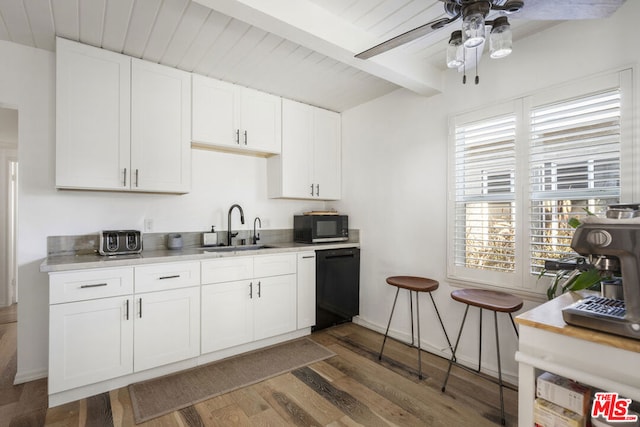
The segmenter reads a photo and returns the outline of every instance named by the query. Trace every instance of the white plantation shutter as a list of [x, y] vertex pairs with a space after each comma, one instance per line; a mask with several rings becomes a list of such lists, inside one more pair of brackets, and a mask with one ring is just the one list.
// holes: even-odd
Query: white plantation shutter
[[455, 194], [454, 249], [455, 265], [468, 268], [509, 272], [514, 271], [515, 259], [515, 190], [516, 156], [515, 150], [516, 118], [513, 113], [501, 116], [455, 126]]
[[606, 205], [619, 202], [621, 186], [621, 94], [619, 88], [531, 109], [530, 118], [529, 190], [530, 200], [530, 256], [531, 272], [537, 272], [543, 267], [545, 259], [562, 258], [573, 253], [570, 247], [573, 230], [568, 224], [569, 218], [586, 216], [586, 211], [600, 213]]
[[447, 273], [449, 279], [479, 286], [501, 287], [533, 294], [544, 294], [548, 285], [548, 280], [539, 280], [539, 273], [544, 266], [544, 261], [575, 255], [570, 246], [574, 230], [568, 225], [571, 218], [579, 219], [589, 212], [602, 215], [607, 205], [619, 203], [640, 202], [640, 175], [634, 171], [640, 163], [640, 151], [633, 148], [633, 78], [631, 70], [623, 70], [569, 83], [524, 97], [470, 111], [450, 118], [448, 225]]

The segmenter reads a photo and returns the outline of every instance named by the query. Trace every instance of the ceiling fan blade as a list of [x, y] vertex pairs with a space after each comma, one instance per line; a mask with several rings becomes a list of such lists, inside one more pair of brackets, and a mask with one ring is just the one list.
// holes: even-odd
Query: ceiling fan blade
[[367, 59], [407, 43], [428, 34], [445, 26], [458, 19], [461, 15], [457, 15], [451, 18], [443, 18], [430, 22], [406, 32], [377, 45], [354, 56], [360, 59]]
[[613, 14], [626, 0], [566, 0], [562, 1], [554, 0], [524, 0], [524, 7], [519, 12], [509, 15], [510, 18], [532, 20], [569, 20], [592, 19], [605, 18]]

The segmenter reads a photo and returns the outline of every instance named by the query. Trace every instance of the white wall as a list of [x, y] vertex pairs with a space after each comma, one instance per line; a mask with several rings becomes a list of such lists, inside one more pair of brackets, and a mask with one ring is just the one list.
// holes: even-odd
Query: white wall
[[266, 199], [266, 159], [200, 150], [192, 150], [192, 192], [184, 196], [55, 190], [55, 55], [49, 52], [0, 41], [0, 106], [15, 106], [19, 112], [19, 158], [20, 164], [18, 238], [18, 282], [20, 297], [18, 313], [18, 382], [46, 376], [48, 363], [48, 299], [47, 276], [39, 271], [39, 267], [46, 255], [46, 236], [96, 233], [103, 229], [122, 228], [143, 229], [145, 217], [153, 220], [154, 232], [183, 231], [206, 231], [214, 224], [221, 230], [227, 230], [227, 210], [234, 203], [239, 203], [244, 209], [246, 224], [242, 228], [235, 212], [234, 229], [251, 229], [254, 216], [260, 216], [265, 229], [292, 228], [292, 214], [308, 210], [325, 208], [325, 203]]
[[[462, 75], [452, 71], [445, 73], [445, 93], [426, 99], [402, 89], [343, 113], [343, 199], [337, 208], [349, 213], [351, 226], [361, 230], [362, 253], [360, 322], [384, 333], [396, 289], [384, 283], [389, 275], [420, 275], [438, 280], [441, 287], [433, 293], [452, 341], [458, 331], [464, 306], [451, 300], [450, 293], [454, 288], [446, 279], [446, 207], [448, 120], [450, 115], [521, 96], [553, 85], [635, 64], [640, 59], [640, 51], [633, 47], [633, 19], [640, 16], [640, 2], [629, 1], [609, 20], [570, 22], [559, 24], [543, 34], [537, 34], [516, 42], [511, 56], [501, 60], [490, 60], [485, 56], [480, 65], [480, 84], [475, 86], [471, 74], [466, 85], [462, 85]], [[445, 348], [446, 343], [428, 298], [424, 295], [421, 300], [422, 343], [435, 351]], [[517, 365], [513, 357], [518, 344], [508, 319], [502, 317], [500, 324], [503, 369], [513, 380], [517, 375]], [[462, 360], [477, 360], [477, 309], [470, 312], [459, 355]], [[395, 336], [409, 339], [410, 330], [408, 297], [406, 291], [399, 299], [391, 329]], [[492, 316], [484, 315], [483, 365], [497, 370]], [[525, 310], [534, 307], [538, 302], [526, 301]]]

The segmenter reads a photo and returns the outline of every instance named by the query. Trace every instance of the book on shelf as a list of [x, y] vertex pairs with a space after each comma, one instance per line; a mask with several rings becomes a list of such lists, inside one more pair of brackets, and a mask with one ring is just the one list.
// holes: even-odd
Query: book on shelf
[[586, 424], [586, 417], [580, 415], [561, 406], [541, 398], [536, 398], [534, 405], [534, 427], [584, 427]]
[[591, 388], [561, 376], [549, 372], [545, 372], [538, 376], [536, 383], [536, 397], [541, 398], [583, 416], [587, 416], [590, 412], [590, 405], [592, 392]]

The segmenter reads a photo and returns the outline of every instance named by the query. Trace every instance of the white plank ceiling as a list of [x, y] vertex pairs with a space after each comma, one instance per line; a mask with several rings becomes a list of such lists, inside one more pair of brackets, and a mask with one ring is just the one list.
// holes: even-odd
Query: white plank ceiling
[[[441, 1], [435, 0], [0, 0], [0, 39], [51, 51], [55, 51], [55, 35], [113, 51], [250, 87], [337, 111], [342, 111], [402, 87], [428, 96], [439, 92], [444, 69], [446, 43], [452, 28], [442, 30], [366, 61], [353, 58], [355, 54], [387, 39], [444, 15]], [[548, 27], [554, 23], [520, 21], [514, 25], [514, 41]]]

